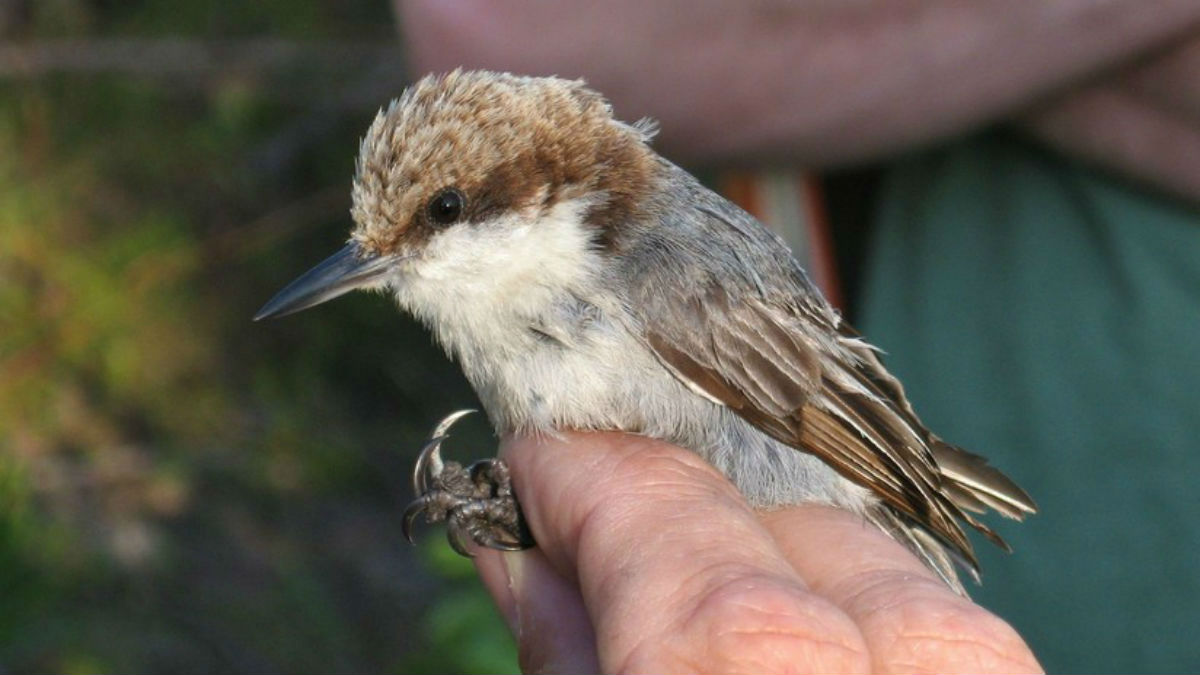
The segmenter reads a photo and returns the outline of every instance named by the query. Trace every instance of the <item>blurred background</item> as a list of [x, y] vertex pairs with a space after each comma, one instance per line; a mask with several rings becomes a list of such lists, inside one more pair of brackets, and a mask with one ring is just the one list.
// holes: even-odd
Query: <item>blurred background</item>
[[[492, 672], [516, 669], [511, 643], [468, 565], [447, 552], [440, 535], [413, 549], [400, 535], [397, 515], [409, 498], [410, 461], [433, 423], [450, 410], [475, 404], [473, 394], [425, 333], [378, 296], [330, 305], [304, 320], [253, 324], [249, 318], [276, 289], [341, 245], [348, 231], [349, 187], [358, 140], [379, 106], [403, 90], [406, 76], [391, 8], [378, 0], [163, 1], [2, 0], [0, 15], [0, 672]], [[491, 453], [495, 442], [482, 420], [466, 421], [455, 441], [465, 457]]]
[[[888, 356], [924, 419], [944, 438], [985, 454], [1032, 493], [1043, 511], [1024, 525], [994, 522], [1018, 553], [980, 549], [987, 584], [971, 594], [1017, 627], [1053, 672], [1195, 671], [1200, 547], [1196, 395], [1200, 364], [1200, 5], [1191, 0], [904, 2], [616, 2], [385, 0], [0, 0], [0, 672], [515, 672], [515, 647], [466, 561], [450, 553], [438, 528], [412, 549], [398, 531], [413, 459], [433, 423], [452, 410], [477, 405], [471, 390], [422, 329], [380, 297], [360, 294], [284, 320], [254, 325], [249, 318], [280, 287], [340, 247], [349, 231], [350, 184], [358, 140], [378, 110], [417, 74], [462, 66], [587, 77], [627, 120], [650, 114], [664, 123], [655, 147], [690, 166], [721, 167], [702, 176], [781, 231], [818, 284]], [[491, 454], [496, 441], [481, 418], [467, 418], [446, 450], [465, 458]]]

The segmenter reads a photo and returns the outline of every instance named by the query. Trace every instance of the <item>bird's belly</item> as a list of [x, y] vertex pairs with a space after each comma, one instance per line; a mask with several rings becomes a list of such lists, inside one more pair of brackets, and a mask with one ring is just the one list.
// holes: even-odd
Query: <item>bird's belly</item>
[[828, 503], [858, 511], [871, 501], [868, 491], [844, 479], [816, 457], [773, 440], [722, 405], [694, 392], [667, 370], [648, 349], [635, 341], [594, 335], [585, 350], [553, 342], [544, 342], [495, 368], [492, 382], [476, 384], [478, 392], [500, 432], [532, 433], [568, 429], [622, 430], [658, 438], [695, 451], [729, 477], [754, 506], [767, 507], [808, 502]]
[[678, 386], [650, 352], [635, 341], [622, 341], [612, 336], [590, 335], [585, 345], [570, 345], [550, 340], [542, 341], [511, 357], [495, 369], [495, 381], [484, 385], [480, 394], [488, 411], [500, 413], [494, 421], [505, 431], [534, 432], [562, 429], [611, 429], [642, 432], [650, 420], [660, 420], [670, 413], [658, 409], [662, 402], [676, 398]]

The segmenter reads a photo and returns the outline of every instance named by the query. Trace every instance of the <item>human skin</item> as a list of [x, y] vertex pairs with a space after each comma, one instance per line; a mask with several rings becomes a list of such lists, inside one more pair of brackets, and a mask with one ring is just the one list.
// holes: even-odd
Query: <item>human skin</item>
[[675, 159], [696, 164], [776, 160], [817, 169], [877, 159], [998, 121], [1008, 121], [1060, 150], [1193, 200], [1200, 201], [1200, 80], [1194, 74], [1200, 62], [1200, 4], [1190, 0], [1061, 0], [1018, 4], [1007, 0], [837, 0], [726, 2], [715, 0], [613, 0], [605, 3], [463, 0], [395, 0], [414, 72], [445, 71], [457, 65], [584, 78], [610, 98], [621, 118], [655, 117], [663, 124], [658, 146]]
[[656, 440], [612, 431], [505, 440], [500, 454], [509, 462], [537, 548], [513, 554], [481, 549], [476, 560], [481, 575], [518, 639], [522, 670], [534, 672], [1041, 672], [1036, 660], [1012, 627], [969, 600], [952, 592], [906, 549], [859, 516], [829, 507], [810, 505], [762, 513], [754, 511], [725, 477], [692, 452]]
[[[396, 0], [414, 72], [437, 72], [460, 66], [582, 78], [609, 97], [622, 120], [651, 115], [663, 124], [657, 146], [676, 160], [694, 164], [780, 160], [814, 169], [871, 161], [997, 122], [1007, 122], [1061, 151], [1200, 203], [1200, 5], [1192, 0], [1061, 0], [1028, 4], [1003, 0], [814, 0], [727, 2], [712, 0], [613, 0], [601, 4], [544, 0]], [[592, 434], [558, 440], [510, 442], [505, 449], [539, 548], [516, 554], [480, 552], [479, 569], [517, 636], [525, 669], [544, 672], [647, 671], [1035, 671], [1038, 663], [1011, 628], [981, 608], [949, 592], [905, 549], [849, 513], [812, 505], [756, 515], [718, 474], [690, 453], [644, 439]]]
[[1134, 64], [1039, 103], [1021, 114], [1016, 121], [1019, 126], [1044, 142], [1070, 154], [1121, 173], [1138, 182], [1174, 195], [1194, 204], [1200, 203], [1200, 41], [1192, 37], [1167, 49], [1144, 63]]

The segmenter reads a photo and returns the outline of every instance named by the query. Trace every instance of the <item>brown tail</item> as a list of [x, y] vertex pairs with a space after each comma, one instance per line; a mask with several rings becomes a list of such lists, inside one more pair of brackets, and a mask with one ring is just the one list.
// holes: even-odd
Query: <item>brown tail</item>
[[987, 459], [932, 437], [930, 447], [943, 477], [950, 480], [944, 487], [958, 505], [980, 514], [991, 508], [1011, 519], [1022, 520], [1026, 514], [1037, 513], [1037, 506], [1029, 495], [1004, 474], [988, 464]]

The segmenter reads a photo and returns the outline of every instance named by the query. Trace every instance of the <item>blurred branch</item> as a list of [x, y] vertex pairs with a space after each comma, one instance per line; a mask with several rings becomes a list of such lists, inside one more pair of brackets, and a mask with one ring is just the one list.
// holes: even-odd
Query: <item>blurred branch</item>
[[28, 23], [31, 8], [29, 0], [0, 0], [0, 36], [14, 35]]
[[85, 74], [110, 73], [156, 77], [225, 78], [233, 74], [260, 76], [270, 71], [308, 69], [351, 71], [382, 63], [392, 63], [396, 69], [402, 69], [403, 57], [401, 47], [393, 41], [356, 42], [300, 42], [276, 39], [210, 40], [168, 38], [164, 39], [109, 39], [53, 40], [0, 44], [0, 77], [37, 77], [55, 73]]
[[399, 43], [391, 40], [302, 42], [277, 39], [207, 40], [189, 38], [129, 39], [42, 40], [25, 42], [0, 42], [0, 78], [36, 78], [56, 74], [79, 75], [109, 74], [151, 78], [175, 89], [208, 89], [231, 82], [251, 82], [258, 91], [308, 108], [261, 144], [248, 150], [244, 163], [254, 173], [279, 176], [289, 169], [305, 149], [329, 134], [343, 116], [373, 111], [400, 93], [409, 80], [404, 52]]

